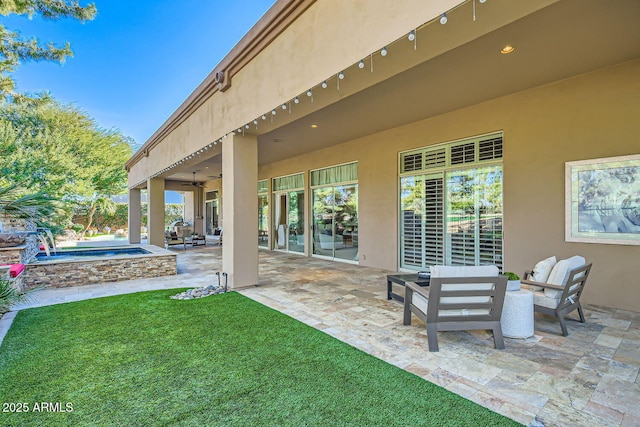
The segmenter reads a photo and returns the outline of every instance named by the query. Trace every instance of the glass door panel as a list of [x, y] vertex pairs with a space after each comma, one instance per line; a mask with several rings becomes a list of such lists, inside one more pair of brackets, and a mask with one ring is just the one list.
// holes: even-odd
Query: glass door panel
[[258, 198], [258, 229], [259, 233], [258, 238], [258, 246], [263, 247], [267, 247], [268, 245], [269, 222], [268, 201], [268, 195], [259, 195]]
[[333, 257], [333, 195], [332, 187], [313, 189], [313, 254], [331, 257]]
[[275, 211], [274, 214], [274, 233], [273, 248], [279, 250], [287, 250], [287, 240], [286, 236], [287, 230], [287, 219], [286, 215], [287, 209], [287, 193], [279, 193], [275, 195], [274, 206]]
[[358, 250], [358, 208], [357, 185], [335, 187], [334, 192], [334, 200], [335, 204], [334, 213], [334, 258], [349, 260], [357, 260]]
[[274, 241], [273, 245], [274, 249], [300, 253], [304, 253], [304, 240], [305, 224], [304, 217], [305, 213], [304, 204], [304, 190], [285, 193], [276, 193], [274, 207]]
[[313, 254], [339, 259], [358, 261], [358, 253], [357, 185], [318, 188], [313, 190], [313, 216], [314, 220], [313, 229]]
[[211, 200], [205, 202], [205, 230], [206, 234], [211, 236], [214, 234], [214, 230], [218, 227], [218, 200]]
[[288, 193], [288, 225], [289, 251], [294, 252], [304, 253], [305, 214], [304, 203], [304, 191], [297, 191]]

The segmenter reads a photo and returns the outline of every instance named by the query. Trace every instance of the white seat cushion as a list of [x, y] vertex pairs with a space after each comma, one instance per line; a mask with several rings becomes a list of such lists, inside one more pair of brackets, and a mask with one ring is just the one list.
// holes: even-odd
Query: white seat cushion
[[[558, 261], [552, 270], [546, 283], [562, 286], [565, 285], [569, 275], [570, 270], [578, 268], [586, 264], [585, 258], [580, 256], [574, 256], [564, 260]], [[563, 291], [551, 289], [545, 289], [544, 291], [546, 296], [550, 298], [560, 298]]]
[[424, 313], [428, 312], [427, 311], [428, 303], [428, 299], [423, 296], [420, 294], [414, 292], [412, 297], [412, 301], [411, 301], [414, 306]]
[[544, 291], [533, 291], [534, 304], [552, 309], [556, 309], [559, 303], [559, 298], [551, 298], [546, 296]]
[[435, 265], [430, 267], [430, 273], [432, 278], [436, 277], [482, 277], [499, 276], [499, 271], [496, 265], [480, 266], [449, 266]]

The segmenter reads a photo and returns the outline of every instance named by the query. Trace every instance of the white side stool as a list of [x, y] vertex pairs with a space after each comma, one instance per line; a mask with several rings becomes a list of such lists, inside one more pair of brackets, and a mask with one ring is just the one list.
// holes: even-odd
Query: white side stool
[[502, 332], [505, 337], [514, 338], [528, 338], [534, 334], [534, 322], [533, 293], [528, 290], [520, 290], [518, 291], [506, 291], [501, 320]]

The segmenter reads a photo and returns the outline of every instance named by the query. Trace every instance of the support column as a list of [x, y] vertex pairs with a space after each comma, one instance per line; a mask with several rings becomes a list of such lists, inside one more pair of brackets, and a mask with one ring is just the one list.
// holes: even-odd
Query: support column
[[195, 202], [194, 204], [195, 198], [195, 191], [186, 191], [184, 194], [184, 209], [183, 220], [186, 222], [191, 224], [195, 226], [195, 208], [194, 210]]
[[147, 180], [148, 214], [148, 243], [155, 246], [164, 247], [164, 226], [165, 201], [164, 203], [165, 182], [163, 178], [152, 178]]
[[203, 188], [197, 187], [191, 192], [186, 192], [184, 195], [184, 205], [185, 209], [184, 214], [184, 220], [192, 224], [196, 233], [200, 234], [204, 234], [203, 205]]
[[129, 189], [128, 198], [129, 201], [128, 206], [128, 236], [130, 244], [139, 244], [141, 241], [141, 190], [138, 188]]
[[224, 203], [222, 207], [224, 220], [223, 227], [223, 239], [222, 258], [223, 272], [228, 273], [228, 286], [233, 289], [254, 285], [258, 283], [258, 267], [257, 184], [257, 137], [236, 135], [225, 140], [222, 147], [222, 166]]

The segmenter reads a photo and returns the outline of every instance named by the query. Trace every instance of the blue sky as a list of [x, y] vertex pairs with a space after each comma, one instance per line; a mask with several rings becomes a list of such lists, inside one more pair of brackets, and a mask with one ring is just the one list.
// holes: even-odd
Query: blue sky
[[[35, 17], [31, 20], [25, 17], [1, 17], [0, 21], [10, 30], [17, 30], [24, 36], [36, 36], [42, 42], [54, 41], [57, 46], [69, 41], [75, 54], [63, 65], [43, 62], [22, 64], [15, 75], [18, 91], [34, 92], [47, 90], [59, 101], [72, 104], [85, 111], [104, 128], [118, 127], [124, 134], [134, 138], [139, 145], [144, 143], [273, 4], [276, 0], [244, 0], [240, 1], [202, 0], [93, 0], [98, 8], [96, 19], [82, 24], [74, 20], [45, 21]], [[80, 4], [87, 5], [88, 1], [82, 0]]]

